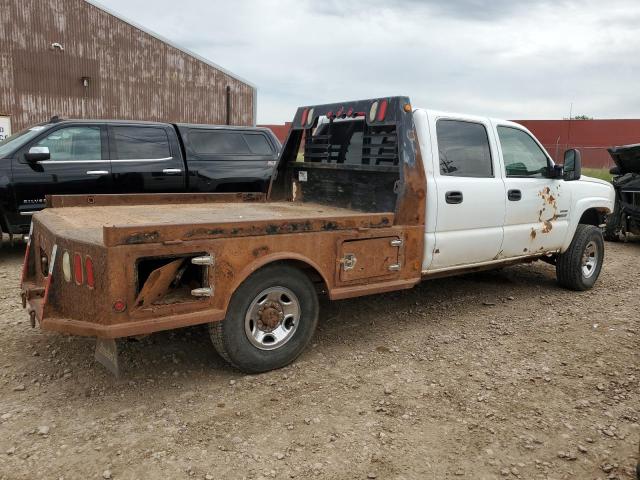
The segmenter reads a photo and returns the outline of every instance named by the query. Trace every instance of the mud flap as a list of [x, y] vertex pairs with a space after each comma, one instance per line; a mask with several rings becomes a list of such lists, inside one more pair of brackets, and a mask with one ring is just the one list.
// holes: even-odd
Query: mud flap
[[117, 340], [113, 339], [104, 339], [98, 338], [96, 342], [95, 354], [94, 355], [95, 360], [101, 364], [117, 378], [120, 378], [120, 370], [118, 353]]

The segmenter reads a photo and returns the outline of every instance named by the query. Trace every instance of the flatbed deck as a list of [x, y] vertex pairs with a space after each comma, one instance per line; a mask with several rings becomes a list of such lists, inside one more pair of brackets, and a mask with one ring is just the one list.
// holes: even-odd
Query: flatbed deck
[[291, 202], [218, 202], [214, 203], [106, 206], [50, 208], [37, 214], [37, 219], [55, 234], [69, 239], [102, 246], [216, 238], [230, 234], [241, 236], [304, 231], [338, 230], [350, 228], [363, 228], [386, 227], [393, 225], [393, 213], [365, 213], [349, 209], [309, 203]]

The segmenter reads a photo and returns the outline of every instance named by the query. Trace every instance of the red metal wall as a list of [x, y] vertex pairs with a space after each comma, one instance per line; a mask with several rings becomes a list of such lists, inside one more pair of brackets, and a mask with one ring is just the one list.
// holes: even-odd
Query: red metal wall
[[606, 149], [612, 146], [640, 143], [640, 119], [617, 119], [610, 120], [515, 120], [531, 131], [545, 147], [552, 157], [561, 163], [565, 149], [571, 148], [580, 148], [584, 167], [603, 168], [614, 165]]
[[[515, 120], [530, 130], [540, 141], [555, 160], [562, 164], [565, 149], [571, 148], [579, 148], [582, 154], [583, 166], [593, 168], [607, 168], [614, 165], [606, 149], [613, 146], [640, 143], [640, 119], [616, 120]], [[288, 122], [283, 125], [262, 125], [271, 129], [283, 144], [290, 129], [290, 123]]]

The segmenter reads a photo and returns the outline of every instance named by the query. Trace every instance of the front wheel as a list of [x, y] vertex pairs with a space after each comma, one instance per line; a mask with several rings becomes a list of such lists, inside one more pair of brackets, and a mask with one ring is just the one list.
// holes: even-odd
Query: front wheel
[[559, 284], [568, 289], [579, 291], [587, 290], [593, 287], [600, 273], [604, 258], [604, 242], [601, 230], [597, 226], [579, 224], [569, 247], [565, 252], [558, 255], [556, 266], [556, 274]]
[[210, 335], [215, 348], [222, 357], [237, 368], [247, 373], [258, 373], [283, 367], [297, 358], [311, 340], [317, 324], [319, 308], [317, 295], [313, 284], [305, 273], [298, 269], [284, 265], [274, 265], [263, 268], [252, 275], [233, 293], [224, 321], [210, 324]]

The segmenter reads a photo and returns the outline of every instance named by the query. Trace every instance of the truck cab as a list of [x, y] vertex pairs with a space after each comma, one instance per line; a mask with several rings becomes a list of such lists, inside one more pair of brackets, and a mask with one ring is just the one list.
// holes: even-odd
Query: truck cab
[[423, 272], [429, 273], [489, 264], [508, 259], [524, 258], [542, 253], [562, 252], [568, 248], [577, 225], [585, 222], [595, 226], [603, 224], [605, 215], [611, 206], [611, 186], [606, 182], [581, 175], [579, 169], [559, 168], [534, 136], [523, 126], [509, 121], [420, 109], [416, 109], [413, 114], [425, 166], [427, 185], [427, 210]]
[[614, 191], [610, 184], [582, 176], [579, 151], [567, 150], [564, 165], [556, 165], [533, 135], [520, 125], [502, 120], [414, 109], [407, 97], [390, 97], [299, 107], [266, 194], [84, 195], [48, 197], [48, 208], [35, 215], [23, 271], [22, 298], [33, 323], [47, 330], [97, 337], [96, 359], [117, 372], [117, 338], [206, 323], [213, 345], [223, 358], [245, 372], [260, 372], [284, 366], [294, 360], [311, 340], [319, 315], [318, 295], [326, 295], [333, 300], [411, 288], [425, 279], [537, 261], [553, 264], [559, 285], [579, 292], [594, 287], [604, 262], [603, 219], [614, 207]]

